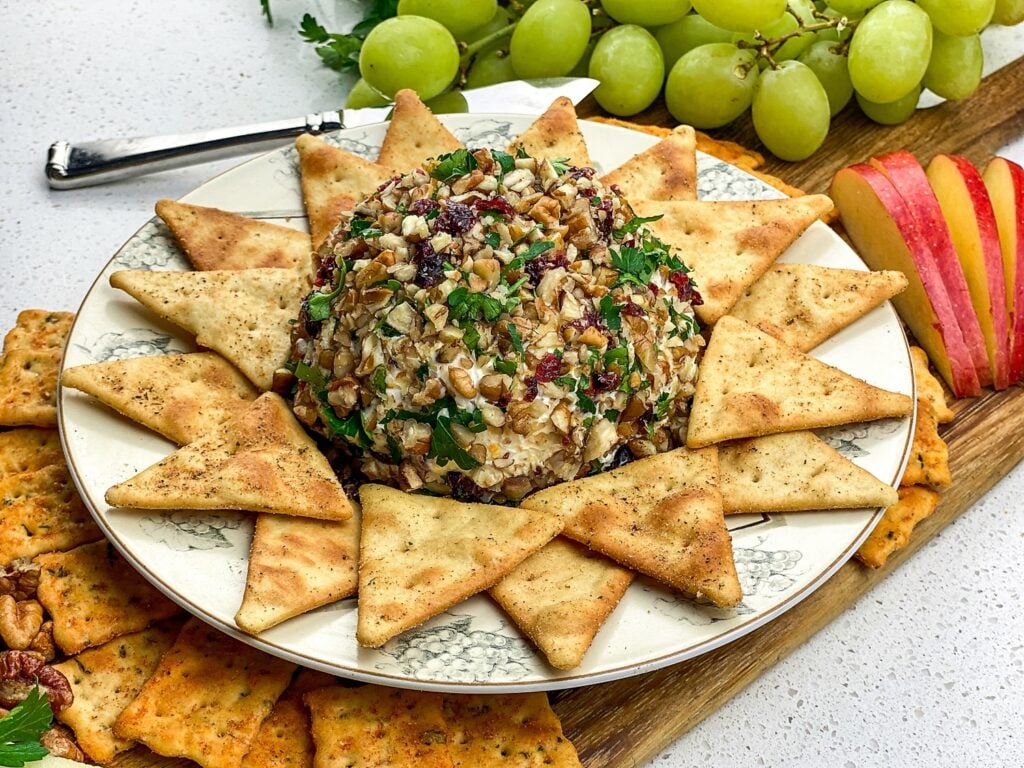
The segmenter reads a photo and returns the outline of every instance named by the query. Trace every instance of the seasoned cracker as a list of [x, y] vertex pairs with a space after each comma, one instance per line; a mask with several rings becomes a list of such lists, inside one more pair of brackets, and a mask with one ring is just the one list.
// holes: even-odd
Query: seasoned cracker
[[102, 535], [77, 493], [64, 464], [58, 463], [37, 470], [10, 476], [0, 481], [0, 565], [21, 558], [30, 558], [43, 553], [71, 549], [81, 544], [101, 539]]
[[4, 353], [0, 360], [0, 426], [33, 426], [51, 428], [56, 427], [56, 402], [57, 374], [62, 354], [61, 350], [40, 350], [17, 348]]
[[919, 398], [917, 402], [917, 416], [910, 457], [900, 484], [907, 485], [926, 485], [940, 487], [949, 486], [952, 482], [949, 464], [948, 446], [938, 433], [938, 419], [934, 410], [929, 401]]
[[524, 149], [529, 156], [542, 160], [552, 160], [563, 159], [575, 166], [583, 167], [592, 165], [585, 139], [578, 124], [575, 107], [570, 99], [560, 96], [537, 120], [511, 143], [508, 151], [514, 154], [520, 148]]
[[464, 146], [437, 118], [419, 98], [415, 91], [403, 88], [395, 94], [393, 112], [377, 160], [378, 164], [397, 173], [406, 173], [421, 166], [426, 159], [449, 153]]
[[58, 719], [74, 731], [76, 740], [91, 760], [101, 764], [109, 763], [119, 753], [130, 749], [136, 742], [116, 736], [112, 730], [116, 718], [138, 694], [146, 680], [153, 674], [160, 658], [173, 643], [181, 625], [164, 623], [139, 632], [120, 637], [53, 666], [69, 680], [74, 694], [73, 705], [57, 714]]
[[743, 597], [733, 559], [731, 537], [725, 525], [719, 481], [717, 449], [678, 449], [635, 461], [620, 468], [550, 487], [525, 498], [521, 507], [556, 514], [568, 520], [563, 534], [629, 567], [657, 579], [691, 596], [704, 597], [720, 607], [736, 606]]
[[447, 729], [443, 715], [441, 694], [429, 693], [367, 685], [357, 688], [334, 686], [309, 692], [303, 697], [311, 713], [313, 739], [316, 745], [315, 768], [454, 768], [448, 746]]
[[190, 758], [204, 768], [239, 768], [255, 740], [260, 726], [290, 681], [295, 665], [250, 647], [225, 635], [194, 618], [185, 625], [174, 644], [162, 657], [155, 672], [115, 722], [114, 731], [117, 736], [141, 742], [159, 755]]
[[59, 351], [63, 349], [75, 315], [69, 312], [28, 309], [19, 313], [15, 327], [6, 334], [3, 345], [3, 353], [16, 349], [44, 350]]
[[163, 460], [107, 491], [106, 500], [110, 505], [148, 509], [228, 509], [344, 521], [352, 516], [352, 507], [329, 463], [297, 421], [288, 405], [278, 394], [265, 393], [236, 418], [217, 426], [210, 434], [183, 447]]
[[633, 579], [633, 572], [565, 537], [558, 537], [524, 561], [490, 590], [490, 594], [544, 654], [555, 669], [571, 669], [579, 665], [598, 631], [626, 591]]
[[315, 745], [312, 738], [310, 717], [301, 697], [309, 691], [337, 684], [337, 679], [323, 673], [308, 669], [300, 669], [293, 681], [275, 704], [270, 714], [263, 722], [249, 752], [243, 760], [241, 768], [314, 768]]
[[38, 599], [52, 618], [54, 641], [67, 654], [75, 654], [86, 648], [102, 644], [117, 637], [139, 631], [152, 623], [179, 613], [181, 609], [147, 582], [105, 541], [98, 541], [64, 552], [40, 555], [35, 560], [41, 566]]
[[237, 367], [262, 391], [272, 389], [274, 372], [286, 364], [290, 351], [290, 331], [301, 301], [309, 289], [307, 279], [297, 271], [289, 269], [250, 269], [200, 272], [120, 271], [111, 275], [109, 284], [128, 293], [156, 314], [194, 334], [198, 345], [217, 351]]
[[444, 694], [444, 718], [448, 728], [448, 742], [454, 768], [545, 768], [582, 768], [574, 746], [563, 734], [561, 723], [551, 708], [546, 692], [521, 694], [485, 695]]
[[373, 648], [498, 582], [529, 555], [539, 550], [561, 530], [564, 521], [558, 513], [539, 513], [487, 504], [461, 502], [448, 498], [409, 494], [381, 485], [361, 486], [362, 524], [360, 547], [357, 641]]
[[934, 411], [939, 424], [949, 423], [954, 419], [954, 415], [947, 403], [942, 384], [929, 370], [929, 360], [925, 351], [921, 347], [911, 346], [910, 350], [916, 387], [916, 395], [919, 400], [924, 399], [929, 403]]
[[235, 368], [215, 352], [174, 355], [158, 355], [117, 360], [73, 367], [65, 369], [61, 378], [63, 386], [81, 390], [131, 419], [179, 444], [187, 444], [211, 432], [220, 424], [245, 411], [258, 394], [254, 386]]
[[0, 433], [0, 479], [8, 476], [40, 469], [54, 464], [63, 463], [64, 459], [58, 432], [52, 429], [20, 428]]
[[899, 501], [887, 509], [879, 523], [858, 550], [857, 558], [870, 567], [879, 568], [885, 565], [889, 556], [894, 552], [905, 547], [909, 542], [913, 530], [920, 521], [930, 516], [936, 509], [940, 498], [937, 492], [918, 486], [904, 486], [899, 489]]
[[600, 181], [606, 186], [616, 185], [627, 199], [640, 198], [665, 201], [680, 200], [697, 200], [696, 162], [694, 129], [689, 126], [680, 126], [656, 145], [634, 157], [603, 177]]
[[700, 367], [688, 427], [687, 444], [691, 447], [701, 447], [727, 440], [909, 415], [913, 406], [911, 397], [877, 388], [789, 347], [741, 320], [726, 315], [715, 327]]

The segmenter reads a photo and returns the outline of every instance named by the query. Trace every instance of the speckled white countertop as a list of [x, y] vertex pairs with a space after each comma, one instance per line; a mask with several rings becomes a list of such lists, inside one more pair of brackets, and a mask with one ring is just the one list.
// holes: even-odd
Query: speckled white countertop
[[[0, 1], [0, 328], [9, 327], [21, 307], [76, 308], [93, 278], [117, 247], [150, 217], [155, 199], [180, 196], [234, 162], [218, 163], [104, 187], [61, 193], [47, 189], [42, 171], [47, 146], [55, 140], [182, 131], [294, 116], [341, 106], [343, 89], [335, 74], [318, 66], [312, 47], [301, 44], [294, 30], [303, 11], [312, 10], [326, 23], [351, 10], [352, 1], [273, 0], [278, 23], [273, 30], [264, 25], [257, 0], [176, 0], [48, 0], [44, 3]], [[1019, 466], [980, 502], [844, 615], [655, 759], [652, 766], [815, 766], [880, 768], [884, 766], [1016, 766], [1024, 764], [1024, 621], [1021, 574], [1024, 557], [1024, 466]], [[685, 690], [664, 707], [687, 707]], [[1024, 162], [1024, 141], [1006, 152]]]

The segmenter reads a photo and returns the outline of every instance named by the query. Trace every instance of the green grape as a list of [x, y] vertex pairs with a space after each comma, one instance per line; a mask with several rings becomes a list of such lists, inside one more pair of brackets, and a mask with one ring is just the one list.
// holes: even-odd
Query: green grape
[[466, 75], [466, 88], [476, 88], [517, 79], [517, 75], [512, 67], [510, 57], [502, 45], [498, 45], [480, 52], [476, 56]]
[[433, 98], [424, 103], [435, 114], [440, 114], [463, 113], [468, 112], [468, 102], [460, 90], [450, 90]]
[[828, 0], [827, 6], [840, 14], [853, 18], [859, 18], [865, 14], [870, 9], [879, 4], [883, 0]]
[[837, 51], [837, 44], [829, 41], [818, 41], [802, 53], [798, 60], [810, 68], [822, 85], [828, 97], [831, 117], [837, 115], [850, 100], [853, 94], [853, 88], [848, 69], [846, 57]]
[[472, 30], [485, 24], [492, 19], [497, 8], [497, 0], [398, 0], [397, 11], [399, 16], [409, 15], [430, 18], [442, 24], [455, 36], [460, 38]]
[[729, 43], [733, 34], [729, 31], [715, 26], [697, 14], [690, 14], [675, 22], [661, 27], [654, 34], [661, 48], [666, 69], [670, 70], [682, 55], [697, 47], [710, 43]]
[[601, 0], [601, 4], [608, 15], [618, 22], [625, 24], [634, 24], [648, 27], [659, 26], [677, 21], [689, 12], [691, 5], [690, 0]]
[[360, 74], [372, 88], [391, 98], [401, 88], [413, 88], [423, 100], [427, 100], [439, 94], [449, 86], [456, 76], [459, 66], [459, 49], [450, 32], [438, 22], [417, 16], [398, 16], [381, 21], [366, 37], [360, 53]]
[[458, 39], [468, 44], [472, 44], [510, 25], [512, 21], [511, 13], [505, 8], [499, 6], [490, 21], [480, 26], [474, 28], [462, 35], [457, 36]]
[[601, 107], [614, 115], [625, 116], [634, 115], [649, 106], [659, 95], [665, 77], [664, 62], [660, 47], [651, 33], [639, 26], [628, 24], [611, 28], [602, 35], [593, 51], [589, 66], [589, 76], [601, 82], [593, 94]]
[[784, 61], [777, 68], [763, 72], [758, 83], [752, 106], [752, 118], [757, 135], [769, 150], [781, 159], [791, 161], [804, 160], [819, 148], [827, 136], [830, 121], [829, 102], [825, 90], [811, 69], [798, 61]]
[[935, 28], [949, 36], [965, 36], [979, 33], [992, 19], [995, 7], [995, 0], [917, 0], [918, 4], [928, 13]]
[[917, 85], [907, 94], [901, 98], [892, 102], [884, 103], [871, 102], [857, 92], [856, 97], [858, 104], [865, 115], [875, 122], [884, 125], [896, 125], [904, 122], [914, 114], [921, 92], [921, 86]]
[[518, 76], [524, 78], [563, 76], [570, 72], [583, 55], [591, 32], [591, 17], [587, 7], [579, 0], [537, 0], [525, 11], [512, 36], [510, 46], [511, 63]]
[[361, 78], [356, 81], [350, 90], [345, 103], [345, 107], [349, 109], [358, 108], [383, 106], [389, 104], [390, 100], [378, 92], [366, 83], [366, 81]]
[[692, 0], [694, 9], [709, 22], [722, 28], [740, 32], [747, 32], [765, 28], [778, 20], [786, 10], [786, 0]]
[[982, 45], [979, 36], [951, 37], [935, 29], [931, 56], [922, 84], [936, 94], [950, 100], [962, 99], [970, 95], [977, 89], [982, 77], [983, 59]]
[[1012, 26], [1024, 21], [1024, 0], [995, 0], [994, 13], [993, 12], [992, 22], [1000, 25]]
[[665, 88], [665, 99], [668, 110], [679, 121], [700, 128], [714, 128], [727, 124], [745, 112], [751, 103], [758, 78], [758, 69], [753, 51], [741, 50], [731, 43], [713, 43], [695, 48], [684, 55], [675, 63], [668, 77]]
[[849, 51], [849, 70], [855, 90], [870, 101], [878, 103], [894, 102], [909, 93], [921, 80], [928, 65], [932, 44], [932, 27], [927, 14], [919, 6], [908, 0], [885, 0], [867, 14], [859, 23], [853, 34]]

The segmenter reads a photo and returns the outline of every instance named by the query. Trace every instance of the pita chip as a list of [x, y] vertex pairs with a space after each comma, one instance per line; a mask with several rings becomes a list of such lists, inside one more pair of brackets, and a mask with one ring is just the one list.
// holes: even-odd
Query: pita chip
[[85, 507], [68, 475], [67, 467], [61, 462], [32, 471], [10, 476], [0, 480], [0, 549], [4, 563], [21, 557], [30, 558], [43, 553], [71, 549], [81, 544], [102, 539], [102, 534]]
[[662, 215], [660, 219], [649, 224], [654, 233], [677, 251], [678, 255], [693, 271], [691, 276], [705, 303], [694, 308], [701, 321], [711, 325], [728, 312], [739, 299], [814, 221], [833, 208], [832, 200], [822, 194], [794, 198], [748, 201], [670, 201], [632, 200], [631, 205], [638, 215], [646, 217]]
[[257, 634], [288, 619], [350, 596], [356, 592], [359, 536], [360, 525], [357, 505], [353, 504], [353, 518], [339, 522], [263, 514], [257, 518], [249, 559], [247, 579], [241, 605], [235, 617], [236, 624], [245, 632]]
[[296, 140], [300, 168], [302, 193], [310, 225], [313, 249], [317, 248], [340, 220], [342, 213], [351, 209], [361, 200], [371, 194], [384, 182], [392, 176], [392, 171], [385, 166], [365, 160], [359, 156], [333, 146], [321, 139], [305, 133]]
[[602, 183], [607, 186], [616, 185], [627, 199], [638, 198], [661, 201], [686, 200], [697, 200], [695, 137], [694, 129], [689, 126], [680, 126], [664, 139], [649, 149], [637, 155], [602, 178]]
[[422, 166], [426, 159], [449, 153], [465, 146], [440, 121], [419, 98], [414, 90], [402, 89], [396, 93], [394, 108], [377, 161], [379, 165], [399, 173], [405, 173]]
[[929, 489], [917, 486], [906, 486], [899, 489], [899, 501], [891, 507], [887, 508], [881, 520], [856, 553], [858, 559], [869, 567], [878, 568], [883, 567], [892, 553], [907, 546], [914, 529], [920, 521], [930, 516], [936, 509], [940, 498], [938, 493]]
[[139, 631], [152, 623], [179, 613], [181, 609], [142, 578], [114, 549], [107, 541], [103, 540], [77, 547], [70, 551], [40, 555], [35, 560], [41, 567], [37, 593], [39, 601], [53, 619], [53, 633], [56, 644], [67, 654], [75, 654], [89, 647], [100, 645], [117, 637]]
[[914, 404], [910, 397], [875, 387], [789, 347], [741, 320], [726, 315], [716, 325], [700, 366], [688, 428], [687, 445], [694, 448], [734, 439], [909, 415]]
[[50, 465], [63, 463], [64, 459], [57, 430], [32, 428], [20, 428], [0, 432], [0, 479], [13, 475], [37, 470]]
[[919, 398], [917, 402], [917, 416], [909, 460], [901, 482], [904, 485], [927, 485], [941, 487], [952, 485], [952, 480], [948, 457], [948, 446], [938, 433], [938, 420], [934, 409], [927, 400]]
[[928, 355], [921, 347], [911, 346], [910, 350], [915, 381], [917, 398], [925, 400], [929, 403], [934, 411], [939, 424], [949, 423], [954, 419], [954, 415], [947, 403], [941, 382], [930, 372]]
[[158, 201], [155, 208], [156, 212], [169, 228], [191, 264], [198, 270], [231, 270], [257, 268], [277, 268], [294, 269], [308, 273], [312, 271], [312, 248], [309, 235], [296, 229], [242, 216], [222, 210], [163, 199]]
[[246, 410], [257, 395], [257, 391], [244, 376], [217, 354], [208, 352], [176, 355], [157, 355], [78, 366], [64, 370], [61, 381], [64, 386], [80, 390], [96, 398], [116, 411], [180, 444], [187, 444], [211, 432], [216, 426]]
[[248, 646], [223, 634], [194, 618], [184, 625], [173, 646], [161, 658], [154, 674], [146, 681], [138, 695], [117, 718], [114, 728], [115, 736], [140, 741], [159, 755], [190, 758], [204, 768], [239, 768], [255, 739], [260, 726], [291, 679], [295, 665]]
[[649, 575], [693, 597], [702, 597], [721, 607], [735, 606], [743, 598], [733, 559], [731, 537], [725, 525], [719, 481], [717, 449], [692, 450], [683, 448], [636, 461], [620, 468], [547, 488], [523, 500], [521, 507], [566, 516], [565, 535], [633, 569]]
[[454, 768], [507, 768], [512, 765], [526, 767], [582, 768], [574, 746], [563, 734], [561, 723], [551, 707], [546, 693], [535, 692], [526, 694], [482, 695], [444, 694], [443, 712], [448, 731], [448, 742]]
[[748, 439], [719, 446], [722, 494], [725, 513], [791, 512], [805, 510], [872, 508], [889, 506], [897, 501], [896, 490], [849, 460], [811, 432], [801, 431]]
[[364, 646], [379, 647], [391, 638], [426, 621], [433, 616], [498, 582], [522, 561], [548, 543], [562, 528], [563, 520], [558, 513], [538, 514], [525, 510], [487, 504], [458, 502], [452, 499], [409, 494], [385, 486], [369, 484], [361, 487], [362, 523], [360, 546], [357, 640]]
[[508, 150], [514, 154], [520, 147], [533, 158], [553, 160], [565, 158], [571, 165], [582, 167], [592, 165], [587, 146], [577, 120], [575, 108], [571, 100], [565, 97], [559, 97], [531, 126], [514, 140]]
[[116, 755], [131, 748], [136, 742], [116, 736], [112, 730], [116, 718], [138, 694], [146, 680], [153, 674], [161, 656], [172, 646], [179, 626], [163, 624], [115, 639], [53, 666], [69, 680], [74, 696], [73, 705], [57, 714], [57, 718], [74, 731], [76, 740], [91, 760], [104, 765], [111, 762]]
[[5, 353], [14, 349], [47, 350], [62, 350], [75, 317], [73, 313], [68, 312], [28, 309], [20, 312], [17, 318], [15, 327], [6, 334], [2, 348]]
[[530, 556], [490, 590], [490, 594], [543, 653], [555, 669], [571, 669], [579, 665], [598, 631], [626, 591], [633, 578], [632, 572], [565, 537], [557, 537], [535, 554]]
[[898, 271], [866, 271], [830, 268], [804, 264], [776, 264], [743, 293], [729, 313], [800, 351], [807, 352], [904, 289], [908, 283], [906, 277]]
[[111, 505], [147, 509], [230, 509], [333, 520], [345, 520], [351, 517], [352, 507], [328, 462], [296, 420], [285, 401], [275, 393], [265, 393], [239, 416], [219, 426], [208, 435], [189, 444], [127, 481], [108, 489], [106, 499]]
[[38, 350], [26, 348], [15, 348], [0, 356], [0, 426], [31, 426], [55, 428], [57, 424], [56, 403], [57, 374], [62, 354], [61, 350]]
[[125, 291], [159, 316], [194, 334], [198, 345], [218, 352], [242, 371], [261, 390], [266, 391], [272, 388], [274, 372], [285, 364], [290, 353], [290, 324], [298, 315], [301, 302], [310, 288], [304, 276], [292, 269], [252, 269], [198, 272], [118, 271], [111, 276], [110, 285]]
[[454, 768], [448, 745], [447, 727], [442, 713], [442, 699], [440, 694], [389, 688], [373, 685], [351, 688], [336, 685], [311, 691], [303, 697], [310, 711], [313, 737], [316, 747], [315, 768]]

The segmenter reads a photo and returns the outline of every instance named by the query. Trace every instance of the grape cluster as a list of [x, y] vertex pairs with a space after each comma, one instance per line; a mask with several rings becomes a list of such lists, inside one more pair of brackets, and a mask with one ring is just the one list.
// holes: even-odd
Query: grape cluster
[[792, 570], [802, 558], [802, 553], [795, 550], [766, 551], [758, 549], [736, 548], [733, 553], [737, 572], [745, 596], [757, 595], [765, 596], [778, 594], [785, 591], [796, 582], [786, 572]]
[[406, 672], [419, 679], [470, 683], [490, 679], [497, 673], [506, 678], [519, 679], [528, 674], [532, 653], [524, 641], [481, 630], [470, 631], [470, 619], [462, 619], [445, 627], [424, 629], [402, 635], [385, 653], [394, 657]]
[[923, 87], [949, 99], [962, 99], [977, 89], [983, 68], [979, 32], [989, 23], [1016, 24], [1024, 20], [1024, 0], [526, 0], [397, 0], [397, 16], [377, 22], [362, 42], [357, 61], [361, 78], [350, 94], [348, 107], [383, 105], [401, 88], [412, 88], [437, 111], [458, 111], [466, 106], [456, 87], [479, 87], [517, 78], [588, 75], [602, 81], [594, 95], [606, 112], [627, 117], [648, 108], [663, 91], [667, 108], [676, 119], [707, 130], [723, 126], [750, 110], [755, 130], [767, 148], [783, 160], [801, 160], [812, 154], [824, 141], [832, 118], [854, 98], [868, 117], [887, 126], [910, 118]]

